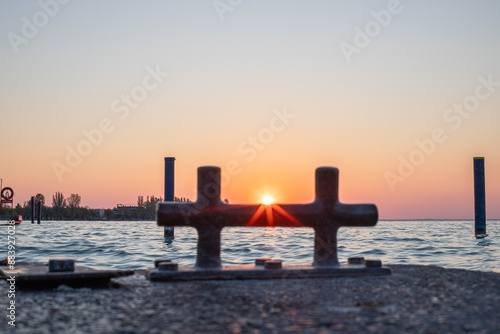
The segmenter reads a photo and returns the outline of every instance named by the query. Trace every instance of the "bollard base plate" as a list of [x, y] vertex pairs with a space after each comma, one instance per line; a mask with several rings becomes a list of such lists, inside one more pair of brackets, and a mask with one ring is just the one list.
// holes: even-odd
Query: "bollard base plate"
[[318, 278], [349, 277], [366, 276], [382, 276], [391, 275], [391, 271], [388, 267], [370, 268], [363, 265], [351, 264], [344, 264], [342, 265], [327, 267], [317, 267], [310, 265], [284, 265], [279, 269], [267, 269], [262, 265], [239, 265], [223, 266], [222, 269], [197, 269], [193, 266], [179, 266], [177, 271], [161, 271], [156, 268], [148, 268], [145, 274], [146, 278], [152, 281], [181, 281], [204, 280], [228, 280], [251, 279]]
[[14, 275], [16, 287], [28, 289], [47, 289], [54, 288], [60, 285], [64, 285], [72, 287], [104, 287], [109, 286], [111, 278], [133, 275], [135, 270], [99, 270], [83, 266], [75, 266], [74, 271], [49, 272], [48, 264], [40, 263], [16, 263], [14, 270], [7, 266], [0, 266], [0, 278], [7, 279]]

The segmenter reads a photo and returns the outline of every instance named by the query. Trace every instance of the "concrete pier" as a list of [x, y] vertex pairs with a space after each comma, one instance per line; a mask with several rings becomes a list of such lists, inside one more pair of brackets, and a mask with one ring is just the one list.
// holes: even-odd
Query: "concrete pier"
[[[121, 284], [122, 288], [102, 289], [76, 289], [61, 287], [53, 291], [16, 291], [16, 332], [25, 333], [264, 333], [500, 333], [500, 273], [470, 271], [429, 266], [399, 265], [388, 265], [393, 272], [392, 276], [341, 278], [252, 280], [159, 283], [147, 281], [141, 271], [135, 275], [112, 280]], [[8, 333], [13, 330], [5, 317], [0, 323], [0, 332]], [[1, 293], [0, 306], [5, 309], [9, 302], [7, 293]], [[0, 290], [7, 291], [8, 285], [6, 281], [0, 281]], [[488, 286], [488, 293], [476, 293]]]

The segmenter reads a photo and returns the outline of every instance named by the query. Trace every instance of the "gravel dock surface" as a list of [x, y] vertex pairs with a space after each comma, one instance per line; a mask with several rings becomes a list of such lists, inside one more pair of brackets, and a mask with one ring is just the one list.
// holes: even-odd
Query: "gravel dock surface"
[[7, 295], [7, 281], [0, 281], [0, 306], [2, 310], [0, 333], [209, 333], [500, 333], [500, 273], [470, 271], [429, 266], [389, 265], [393, 272], [392, 276], [322, 279], [255, 280], [235, 281], [212, 281], [157, 283], [146, 280], [140, 271], [133, 276], [115, 279], [122, 287], [109, 289], [70, 288], [63, 286], [51, 291], [16, 291], [16, 315], [15, 328], [9, 325], [6, 308], [10, 300]]

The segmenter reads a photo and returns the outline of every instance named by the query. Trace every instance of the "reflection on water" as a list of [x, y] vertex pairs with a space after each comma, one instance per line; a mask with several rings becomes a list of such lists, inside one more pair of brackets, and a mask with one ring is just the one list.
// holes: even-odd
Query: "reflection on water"
[[174, 237], [164, 237], [164, 241], [166, 245], [168, 245], [172, 244], [175, 239]]
[[[193, 265], [195, 261], [197, 241], [196, 229], [184, 227], [175, 229], [175, 239], [168, 239], [163, 237], [163, 227], [158, 227], [155, 222], [63, 222], [44, 222], [40, 225], [24, 223], [16, 227], [16, 257], [18, 261], [46, 261], [50, 258], [59, 257], [75, 258], [79, 264], [100, 268], [133, 269], [144, 268], [152, 265], [154, 258], [167, 257], [186, 265]], [[372, 257], [381, 259], [386, 263], [419, 264], [500, 272], [500, 243], [495, 241], [495, 236], [500, 236], [500, 221], [487, 221], [488, 237], [479, 240], [474, 237], [473, 221], [382, 221], [372, 228], [341, 228], [338, 233], [338, 252], [340, 262], [346, 262], [347, 257], [354, 256]], [[222, 264], [252, 264], [257, 257], [279, 258], [290, 264], [312, 263], [314, 233], [310, 228], [244, 228], [232, 227], [222, 230]], [[7, 248], [7, 229], [4, 228], [0, 244], [0, 251], [6, 258]]]

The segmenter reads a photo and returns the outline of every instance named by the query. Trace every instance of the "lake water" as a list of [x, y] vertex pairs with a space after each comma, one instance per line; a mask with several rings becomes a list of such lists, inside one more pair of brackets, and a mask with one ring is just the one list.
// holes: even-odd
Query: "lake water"
[[[154, 259], [167, 257], [184, 265], [194, 265], [196, 254], [197, 234], [195, 228], [175, 227], [175, 239], [170, 242], [163, 238], [163, 227], [158, 227], [154, 221], [59, 221], [55, 222], [43, 221], [40, 226], [26, 221], [16, 227], [16, 261], [31, 262], [47, 261], [51, 258], [64, 257], [77, 259], [77, 264], [104, 269], [139, 269], [151, 266]], [[377, 226], [369, 228], [342, 227], [338, 232], [339, 261], [344, 264], [349, 256], [363, 256], [369, 258], [379, 258], [386, 264], [406, 264], [437, 265], [445, 267], [500, 272], [500, 221], [487, 221], [488, 238], [475, 239], [473, 221], [379, 221]], [[253, 264], [256, 257], [281, 258], [287, 264], [303, 264], [312, 262], [313, 250], [313, 230], [308, 228], [225, 228], [222, 233], [222, 264]], [[7, 252], [7, 227], [3, 226], [0, 244], [0, 257], [5, 259]]]

